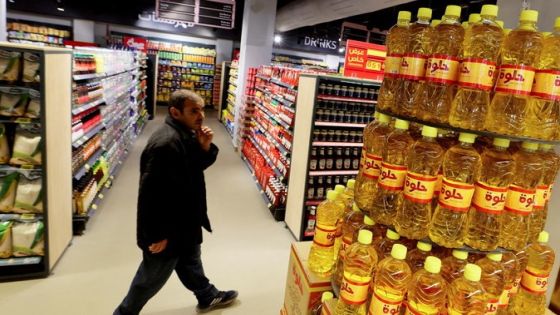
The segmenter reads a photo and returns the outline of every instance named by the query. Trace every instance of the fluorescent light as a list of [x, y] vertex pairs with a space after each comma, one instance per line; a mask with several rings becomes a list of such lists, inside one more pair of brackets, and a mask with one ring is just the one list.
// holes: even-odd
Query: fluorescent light
[[57, 10], [60, 11], [64, 12], [65, 11], [63, 3], [63, 0], [56, 0], [57, 6]]
[[274, 43], [277, 43], [278, 44], [282, 42], [282, 38], [281, 36], [277, 34], [277, 35], [274, 36]]
[[57, 10], [60, 11], [64, 12], [66, 10], [62, 7], [57, 7]]
[[338, 53], [342, 53], [346, 50], [345, 49], [344, 47], [340, 47], [338, 51], [340, 52]]

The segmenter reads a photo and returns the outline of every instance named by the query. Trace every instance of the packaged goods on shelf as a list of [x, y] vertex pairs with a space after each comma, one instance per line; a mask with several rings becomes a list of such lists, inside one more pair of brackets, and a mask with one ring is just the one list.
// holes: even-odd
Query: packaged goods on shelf
[[40, 67], [39, 56], [36, 54], [25, 52], [23, 55], [23, 72], [22, 81], [25, 83], [36, 83], [40, 82], [40, 74], [39, 76]]
[[20, 75], [19, 71], [21, 63], [21, 53], [13, 51], [5, 50], [0, 50], [0, 81], [4, 81], [11, 82], [17, 81]]
[[13, 225], [12, 230], [12, 236], [13, 256], [17, 257], [21, 257], [37, 255], [41, 256], [44, 255], [44, 225], [42, 221], [30, 222], [20, 222], [16, 221]]
[[7, 23], [8, 41], [13, 42], [17, 42], [21, 41], [26, 42], [28, 41], [33, 44], [37, 44], [41, 43], [48, 44], [55, 46], [64, 46], [64, 40], [70, 39], [71, 35], [69, 31], [48, 26], [42, 25], [31, 25], [33, 24], [14, 21], [10, 21]]
[[17, 213], [42, 213], [43, 209], [42, 194], [43, 194], [41, 172], [26, 172], [21, 174], [18, 182], [13, 211]]
[[26, 125], [21, 125], [17, 127], [10, 163], [16, 165], [41, 165], [42, 161], [42, 138], [38, 126]]
[[0, 212], [12, 212], [13, 210], [19, 178], [20, 178], [20, 173], [14, 170], [2, 170], [0, 173], [0, 181], [2, 184], [3, 189], [2, 189], [0, 197]]
[[9, 258], [12, 254], [13, 250], [12, 249], [12, 228], [13, 222], [9, 221], [0, 221], [0, 259]]

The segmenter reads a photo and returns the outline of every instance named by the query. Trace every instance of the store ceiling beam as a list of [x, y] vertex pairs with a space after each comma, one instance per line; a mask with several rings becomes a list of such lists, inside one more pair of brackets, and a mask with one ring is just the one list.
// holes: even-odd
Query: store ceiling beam
[[373, 12], [405, 3], [411, 2], [411, 0], [371, 0], [367, 1], [361, 0], [305, 0], [292, 2], [279, 9], [276, 19], [276, 30], [280, 32], [284, 32], [307, 26], [310, 26], [362, 14]]

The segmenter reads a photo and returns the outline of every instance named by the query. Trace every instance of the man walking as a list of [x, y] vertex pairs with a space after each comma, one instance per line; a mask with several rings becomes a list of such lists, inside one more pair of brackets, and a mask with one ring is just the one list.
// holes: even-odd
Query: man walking
[[174, 270], [185, 287], [194, 293], [198, 301], [197, 311], [205, 312], [217, 307], [231, 304], [239, 294], [235, 291], [220, 291], [213, 286], [204, 274], [201, 258], [202, 228], [212, 232], [207, 212], [205, 181], [203, 171], [214, 163], [219, 149], [212, 143], [213, 133], [211, 129], [202, 125], [204, 118], [202, 98], [192, 91], [178, 90], [172, 94], [169, 103], [169, 114], [163, 126], [152, 135], [141, 156], [139, 197], [138, 195], [137, 242], [143, 253], [143, 260], [133, 280], [127, 295], [115, 311], [114, 315], [138, 314], [144, 306], [164, 285]]

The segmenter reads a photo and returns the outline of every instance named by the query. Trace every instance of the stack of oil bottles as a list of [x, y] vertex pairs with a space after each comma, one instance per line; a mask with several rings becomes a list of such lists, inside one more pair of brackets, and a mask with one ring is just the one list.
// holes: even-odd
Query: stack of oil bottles
[[[506, 34], [497, 18], [498, 6], [484, 4], [480, 16], [473, 16], [466, 28], [459, 23], [460, 6], [448, 6], [441, 22], [430, 25], [431, 9], [421, 8], [418, 13], [418, 21], [409, 25], [411, 12], [399, 11], [398, 24], [391, 29], [387, 37], [388, 55], [375, 120], [365, 127], [361, 167], [356, 179], [346, 187], [338, 185], [327, 193], [327, 199], [318, 206], [316, 227], [308, 262], [310, 270], [318, 275], [331, 277], [334, 291], [338, 293], [335, 315], [422, 314], [545, 314], [549, 274], [555, 261], [555, 253], [547, 244], [550, 235], [544, 230], [552, 188], [560, 166], [560, 156], [555, 153], [551, 141], [559, 137], [560, 105], [555, 98], [556, 84], [552, 78], [560, 72], [554, 69], [560, 56], [553, 48], [560, 47], [560, 18], [556, 22], [558, 32], [544, 38], [534, 28], [538, 12], [522, 10], [519, 28]], [[450, 75], [446, 71], [457, 74], [459, 79]], [[416, 118], [410, 122], [402, 117]], [[459, 132], [468, 129], [476, 133]]]

